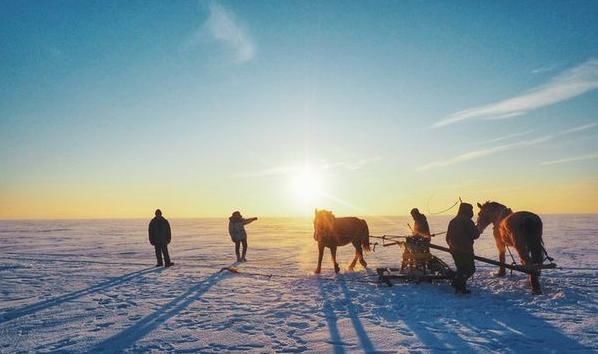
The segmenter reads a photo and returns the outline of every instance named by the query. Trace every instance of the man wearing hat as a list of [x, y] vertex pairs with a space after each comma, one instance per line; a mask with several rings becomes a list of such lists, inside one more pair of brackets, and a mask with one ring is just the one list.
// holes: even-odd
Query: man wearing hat
[[[229, 224], [228, 228], [231, 239], [235, 244], [235, 251], [237, 259], [237, 262], [246, 262], [247, 240], [247, 234], [245, 230], [244, 225], [248, 224], [258, 219], [256, 217], [244, 219], [239, 211], [235, 211], [229, 219]], [[240, 248], [241, 244], [243, 246], [242, 253], [240, 253]]]

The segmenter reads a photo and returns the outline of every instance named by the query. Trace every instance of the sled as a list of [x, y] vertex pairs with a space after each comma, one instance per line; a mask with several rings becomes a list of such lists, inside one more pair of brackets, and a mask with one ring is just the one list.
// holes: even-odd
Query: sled
[[455, 272], [443, 260], [431, 254], [429, 247], [429, 241], [416, 236], [406, 236], [404, 241], [394, 241], [386, 244], [383, 238], [383, 247], [394, 245], [400, 246], [403, 250], [401, 268], [391, 267], [381, 267], [376, 269], [378, 281], [392, 287], [392, 281], [403, 281], [419, 283], [422, 282], [431, 282], [437, 280], [453, 280]]

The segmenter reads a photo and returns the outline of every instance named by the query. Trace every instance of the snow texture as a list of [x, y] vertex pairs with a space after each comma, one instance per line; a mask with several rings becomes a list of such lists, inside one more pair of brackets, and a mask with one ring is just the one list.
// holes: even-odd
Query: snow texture
[[[261, 219], [247, 227], [249, 236], [248, 263], [234, 264], [234, 248], [227, 234], [227, 219], [172, 219], [173, 239], [170, 250], [175, 266], [168, 269], [156, 268], [153, 249], [147, 242], [147, 220], [0, 221], [0, 352], [262, 352], [422, 352], [522, 352], [531, 353], [596, 352], [598, 348], [597, 294], [598, 284], [597, 216], [587, 215], [549, 216], [543, 216], [545, 247], [563, 269], [545, 271], [541, 279], [544, 295], [532, 296], [525, 275], [518, 272], [504, 278], [495, 278], [496, 267], [479, 263], [471, 284], [472, 294], [458, 297], [446, 282], [400, 284], [390, 287], [376, 283], [375, 267], [399, 264], [400, 248], [377, 246], [376, 252], [367, 254], [369, 269], [357, 268], [352, 273], [345, 268], [352, 258], [353, 248], [349, 246], [339, 248], [340, 274], [334, 274], [328, 250], [325, 256], [322, 275], [314, 275], [316, 252], [311, 221], [304, 219]], [[373, 235], [405, 233], [406, 218], [371, 218], [367, 219]], [[497, 258], [490, 227], [474, 247], [479, 255]], [[444, 231], [449, 219], [445, 217], [429, 217], [433, 233]], [[433, 250], [435, 254], [452, 263], [450, 256]], [[240, 273], [219, 270], [234, 265]], [[444, 238], [440, 235], [433, 242], [444, 245]]]

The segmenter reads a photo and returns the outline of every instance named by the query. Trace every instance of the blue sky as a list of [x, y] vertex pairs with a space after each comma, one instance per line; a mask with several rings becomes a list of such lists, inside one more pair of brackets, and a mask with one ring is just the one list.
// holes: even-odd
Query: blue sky
[[[507, 204], [549, 212], [598, 212], [598, 2], [504, 1], [494, 3], [403, 1], [378, 2], [204, 1], [51, 2], [5, 1], [0, 4], [0, 117], [0, 217], [88, 217], [139, 216], [159, 205], [178, 216], [217, 216], [238, 208], [268, 215], [297, 215], [316, 206], [332, 208], [342, 213], [404, 214], [413, 206], [428, 205], [430, 210], [442, 209], [459, 195], [471, 199], [499, 199]], [[317, 175], [328, 197], [299, 204], [288, 192], [289, 181], [307, 164]]]

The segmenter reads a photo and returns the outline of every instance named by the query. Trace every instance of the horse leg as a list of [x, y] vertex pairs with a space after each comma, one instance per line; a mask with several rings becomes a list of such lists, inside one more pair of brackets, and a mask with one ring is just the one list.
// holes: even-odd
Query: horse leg
[[367, 263], [364, 259], [363, 252], [363, 248], [362, 250], [361, 244], [359, 248], [358, 247], [359, 260], [361, 265], [365, 268], [367, 267]]
[[322, 242], [318, 242], [318, 262], [316, 270], [314, 271], [317, 275], [318, 274], [321, 272], [321, 267], [323, 256], [324, 249], [324, 245]]
[[350, 264], [349, 266], [349, 270], [353, 271], [354, 268], [358, 259], [359, 259], [359, 256], [357, 250], [356, 250], [354, 258]]
[[335, 246], [331, 246], [333, 247], [330, 247], [332, 259], [334, 265], [335, 273], [338, 273], [340, 270], [340, 268], [338, 264], [337, 265], [336, 257], [336, 253], [337, 247]]
[[[495, 235], [495, 239], [497, 248], [499, 253], [499, 262], [503, 264], [505, 264], [505, 260], [506, 246], [504, 242], [500, 237], [500, 236]], [[505, 265], [501, 265], [499, 269], [499, 271], [496, 275], [499, 277], [504, 277], [506, 274], [506, 270], [504, 266]]]
[[[539, 280], [540, 272], [538, 269], [537, 271], [533, 271], [529, 273], [529, 279], [532, 290], [532, 294], [537, 295], [542, 294], [542, 292]], [[520, 258], [523, 265], [526, 266], [534, 263], [529, 259], [528, 255], [520, 251], [520, 247], [516, 247]]]

